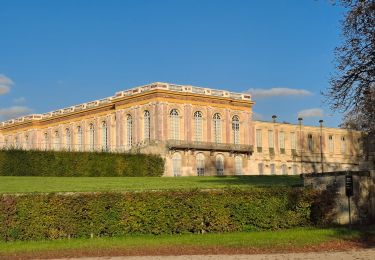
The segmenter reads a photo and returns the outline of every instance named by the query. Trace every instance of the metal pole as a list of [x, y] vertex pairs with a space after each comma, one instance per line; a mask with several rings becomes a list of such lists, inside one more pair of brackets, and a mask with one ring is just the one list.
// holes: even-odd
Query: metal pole
[[323, 124], [323, 120], [319, 120], [320, 126], [320, 144], [321, 160], [321, 171], [322, 175], [324, 173], [323, 158], [323, 145], [322, 147], [323, 143], [322, 130]]

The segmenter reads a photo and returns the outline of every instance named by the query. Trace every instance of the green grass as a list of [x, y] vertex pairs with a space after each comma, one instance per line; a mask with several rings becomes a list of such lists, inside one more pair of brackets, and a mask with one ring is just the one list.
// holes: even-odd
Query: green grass
[[157, 236], [149, 235], [131, 236], [111, 238], [76, 239], [32, 241], [0, 242], [0, 255], [6, 255], [18, 253], [37, 252], [63, 250], [88, 249], [98, 250], [103, 249], [116, 249], [155, 248], [177, 246], [219, 247], [256, 248], [276, 248], [299, 247], [317, 245], [326, 242], [337, 240], [347, 240], [358, 239], [364, 234], [357, 230], [350, 231], [342, 228], [328, 229], [298, 228], [300, 229], [294, 229], [279, 231], [269, 231], [242, 233], [205, 234], [163, 235]]
[[301, 180], [299, 176], [239, 176], [217, 177], [180, 177], [176, 178], [170, 177], [30, 177], [0, 176], [0, 193], [19, 193], [42, 192], [80, 192], [103, 191], [134, 191], [155, 190], [178, 189], [218, 189], [228, 187], [236, 187], [241, 188], [267, 186], [285, 186], [302, 185]]

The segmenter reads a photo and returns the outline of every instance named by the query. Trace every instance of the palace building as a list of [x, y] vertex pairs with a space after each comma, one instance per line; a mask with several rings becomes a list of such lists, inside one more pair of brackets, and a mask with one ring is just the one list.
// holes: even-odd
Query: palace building
[[34, 114], [0, 123], [0, 148], [5, 149], [13, 148], [47, 150], [128, 152], [138, 152], [160, 154], [166, 161], [164, 176], [229, 175], [268, 175], [295, 174], [326, 171], [345, 170], [358, 170], [362, 161], [361, 132], [320, 126], [305, 126], [301, 118], [297, 124], [279, 123], [274, 115], [272, 122], [266, 122], [253, 120], [252, 113], [253, 102], [250, 95], [221, 90], [158, 82], [118, 92], [114, 96], [42, 114]]

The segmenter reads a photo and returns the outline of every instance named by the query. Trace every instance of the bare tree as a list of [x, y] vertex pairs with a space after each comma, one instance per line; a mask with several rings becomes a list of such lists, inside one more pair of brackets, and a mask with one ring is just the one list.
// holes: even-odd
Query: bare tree
[[342, 27], [343, 43], [335, 49], [335, 55], [336, 69], [330, 80], [330, 87], [325, 94], [332, 109], [338, 111], [347, 113], [346, 114], [342, 125], [371, 133], [375, 133], [375, 0], [339, 0], [339, 3], [348, 10], [342, 22]]

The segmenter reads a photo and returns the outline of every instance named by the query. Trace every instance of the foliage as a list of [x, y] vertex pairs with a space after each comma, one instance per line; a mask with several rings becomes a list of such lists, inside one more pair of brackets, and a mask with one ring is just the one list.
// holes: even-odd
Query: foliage
[[311, 207], [319, 196], [318, 192], [310, 189], [283, 187], [269, 187], [267, 188], [253, 188], [246, 190], [230, 189], [207, 191], [192, 190], [186, 191], [107, 193], [39, 194], [9, 195], [2, 195], [0, 203], [0, 239], [5, 241], [49, 239], [95, 237], [106, 237], [121, 236], [129, 234], [171, 234], [228, 232], [252, 230], [274, 230], [311, 225]]
[[161, 157], [156, 155], [134, 154], [108, 153], [104, 152], [79, 152], [57, 151], [38, 151], [34, 150], [30, 151], [13, 149], [7, 150], [0, 150], [0, 176], [161, 176], [164, 171], [164, 161]]
[[329, 90], [326, 94], [333, 109], [348, 112], [344, 120], [343, 126], [349, 127], [370, 132], [375, 132], [375, 28], [375, 2], [372, 0], [340, 0], [339, 2], [348, 10], [342, 23], [342, 33], [345, 41], [335, 50], [336, 70], [331, 79], [331, 86]]

